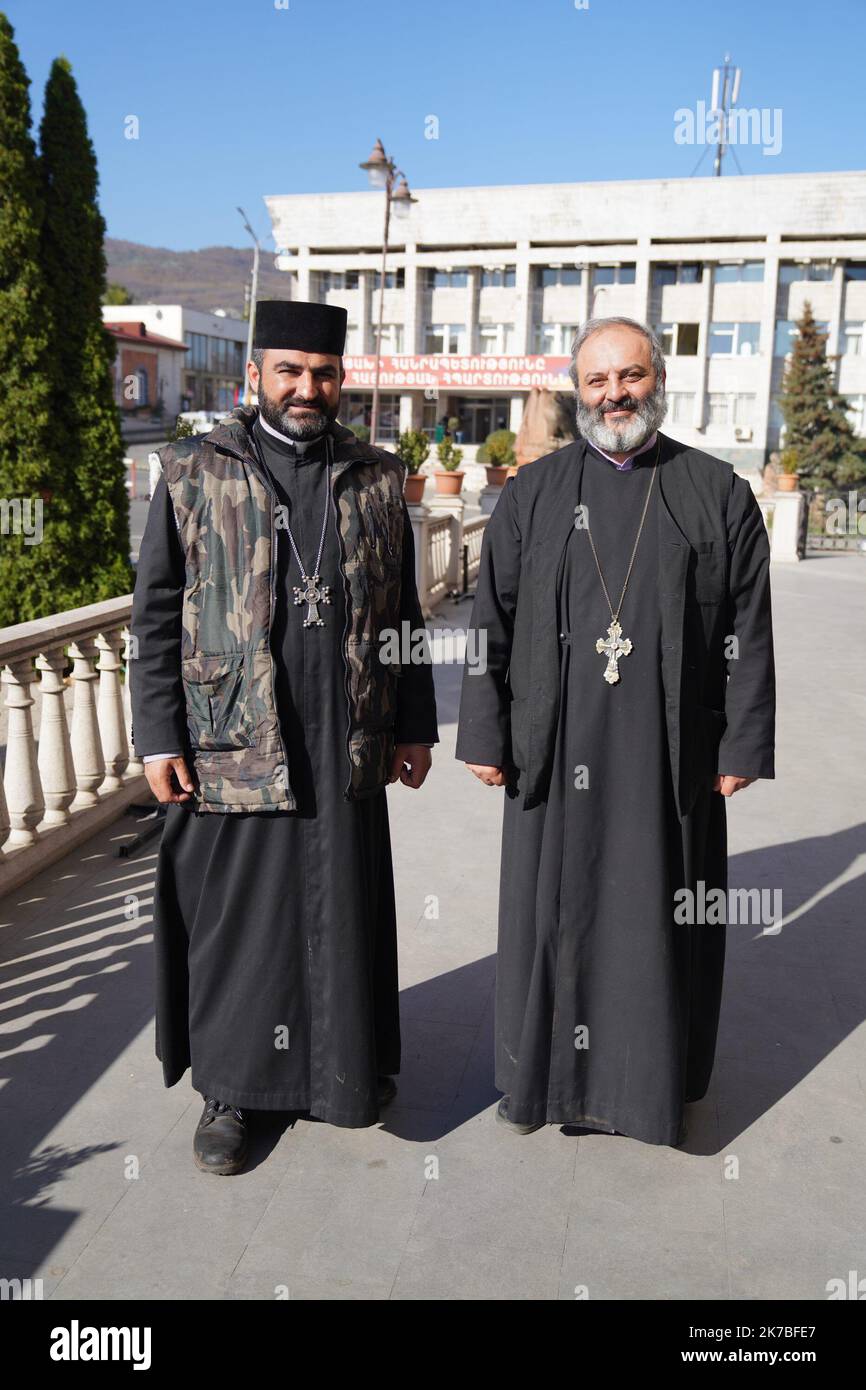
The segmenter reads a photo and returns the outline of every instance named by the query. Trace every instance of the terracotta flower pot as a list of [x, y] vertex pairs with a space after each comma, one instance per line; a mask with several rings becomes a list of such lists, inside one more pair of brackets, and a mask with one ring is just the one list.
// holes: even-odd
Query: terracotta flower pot
[[426, 482], [426, 475], [419, 473], [407, 474], [404, 483], [404, 495], [408, 505], [418, 504], [422, 503]]
[[509, 466], [503, 466], [485, 465], [487, 484], [490, 486], [503, 486], [509, 475]]
[[776, 486], [778, 491], [785, 492], [792, 492], [797, 490], [799, 480], [797, 474], [780, 473], [777, 478]]
[[434, 474], [437, 494], [449, 496], [458, 495], [461, 491], [464, 476], [464, 472], [460, 470], [447, 471], [438, 469]]

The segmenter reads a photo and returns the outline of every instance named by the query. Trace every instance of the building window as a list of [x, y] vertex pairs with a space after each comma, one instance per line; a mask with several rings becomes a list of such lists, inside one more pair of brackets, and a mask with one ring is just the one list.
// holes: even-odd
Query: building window
[[447, 412], [458, 417], [460, 421], [460, 432], [463, 437], [459, 442], [470, 444], [482, 444], [493, 430], [508, 428], [510, 415], [510, 403], [508, 397], [464, 397], [453, 400], [454, 409]]
[[331, 291], [354, 290], [359, 287], [359, 271], [355, 270], [340, 271], [332, 270], [316, 270], [311, 272], [311, 288], [314, 302], [323, 302], [325, 295]]
[[[385, 289], [401, 289], [405, 287], [405, 272], [404, 268], [398, 268], [390, 271], [386, 271], [385, 278]], [[372, 289], [376, 290], [380, 289], [382, 278], [381, 271], [374, 271], [372, 277]]]
[[696, 356], [698, 351], [698, 343], [699, 325], [695, 323], [664, 323], [656, 325], [655, 331], [661, 342], [663, 352], [665, 356]]
[[695, 400], [695, 395], [691, 392], [669, 392], [667, 396], [670, 422], [676, 424], [691, 424], [693, 420]]
[[[794, 339], [798, 336], [796, 322], [792, 320], [780, 320], [776, 322], [774, 348], [774, 356], [783, 357], [793, 352]], [[829, 326], [828, 321], [816, 321], [816, 326], [821, 332], [826, 333]]]
[[511, 266], [491, 268], [483, 268], [481, 278], [481, 287], [514, 287], [516, 283], [516, 266]]
[[[339, 416], [340, 422], [350, 427], [361, 425], [369, 428], [371, 423], [372, 393], [344, 392], [341, 398]], [[379, 410], [377, 428], [377, 438], [389, 442], [396, 442], [399, 435], [399, 420], [400, 398], [398, 393], [383, 393], [379, 397]]]
[[582, 281], [582, 270], [578, 267], [559, 265], [535, 266], [531, 267], [532, 279], [532, 287], [537, 290], [558, 286], [573, 286], [580, 285]]
[[469, 271], [466, 267], [453, 268], [447, 270], [434, 267], [426, 267], [423, 272], [424, 280], [424, 288], [428, 290], [443, 288], [460, 288], [468, 285]]
[[709, 356], [755, 355], [759, 346], [760, 326], [759, 322], [749, 322], [731, 323], [718, 322], [710, 324], [709, 343]]
[[712, 426], [728, 425], [729, 420], [729, 399], [726, 394], [716, 393], [708, 393], [708, 423]]
[[788, 263], [781, 264], [779, 268], [779, 284], [790, 284], [805, 281], [831, 281], [833, 273], [833, 266], [828, 262], [816, 262], [806, 264]]
[[714, 284], [738, 282], [760, 282], [764, 280], [764, 263], [760, 261], [747, 261], [734, 264], [719, 263], [713, 267], [713, 280]]
[[676, 264], [658, 264], [653, 266], [652, 275], [652, 282], [654, 287], [661, 287], [677, 284], [695, 284], [701, 282], [703, 274], [703, 265], [699, 263], [678, 263]]
[[864, 355], [864, 322], [845, 322], [843, 333], [843, 355], [850, 356]]
[[593, 285], [598, 286], [620, 284], [635, 284], [636, 267], [635, 263], [618, 265], [596, 266], [592, 270]]
[[[383, 324], [380, 352], [385, 355], [403, 353], [403, 324]], [[372, 329], [374, 348], [378, 340], [378, 325], [374, 325]]]
[[185, 341], [189, 349], [186, 360], [188, 366], [194, 370], [201, 371], [207, 370], [207, 347], [208, 341], [207, 336], [203, 334], [186, 332]]
[[465, 351], [464, 343], [466, 330], [464, 324], [434, 324], [426, 326], [425, 335], [425, 354], [456, 354]]
[[536, 323], [533, 330], [533, 352], [542, 355], [564, 356], [570, 354], [572, 344], [578, 332], [578, 325], [574, 324], [546, 323]]
[[480, 324], [478, 330], [479, 353], [485, 355], [500, 355], [510, 353], [513, 349], [514, 324], [510, 323], [503, 324]]
[[866, 262], [848, 262], [844, 268], [844, 279], [847, 281], [862, 281], [866, 280]]

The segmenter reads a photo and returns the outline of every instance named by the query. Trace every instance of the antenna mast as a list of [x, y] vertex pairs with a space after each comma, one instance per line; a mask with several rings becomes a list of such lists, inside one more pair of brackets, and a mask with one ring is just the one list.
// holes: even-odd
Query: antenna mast
[[730, 54], [725, 54], [723, 66], [713, 70], [712, 92], [710, 106], [710, 114], [715, 117], [718, 123], [718, 138], [714, 166], [714, 176], [720, 176], [722, 172], [722, 162], [728, 146], [727, 140], [730, 110], [736, 105], [740, 89], [741, 69], [732, 67]]

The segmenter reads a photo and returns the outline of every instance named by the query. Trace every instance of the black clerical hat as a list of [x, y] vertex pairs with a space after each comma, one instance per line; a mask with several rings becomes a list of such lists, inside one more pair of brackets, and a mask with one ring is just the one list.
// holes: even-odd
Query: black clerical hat
[[265, 349], [289, 349], [333, 355], [343, 355], [347, 328], [347, 310], [336, 305], [280, 300], [262, 300], [256, 306], [253, 347]]

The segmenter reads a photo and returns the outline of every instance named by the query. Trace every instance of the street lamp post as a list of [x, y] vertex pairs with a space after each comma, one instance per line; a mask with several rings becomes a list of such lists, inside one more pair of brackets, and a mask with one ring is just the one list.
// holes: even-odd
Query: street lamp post
[[[254, 255], [251, 294], [249, 308], [246, 362], [251, 359], [256, 306], [260, 249], [259, 242], [242, 208], [237, 209], [254, 244]], [[252, 395], [246, 364], [243, 369], [244, 391], [244, 405], [250, 405]]]
[[404, 173], [397, 168], [393, 159], [386, 155], [381, 139], [377, 139], [370, 157], [359, 166], [367, 171], [371, 186], [386, 190], [381, 274], [377, 329], [375, 347], [375, 366], [373, 395], [371, 409], [370, 442], [375, 444], [378, 427], [380, 375], [384, 298], [390, 217], [392, 208], [396, 217], [407, 218], [412, 204], [417, 201], [411, 194]]

